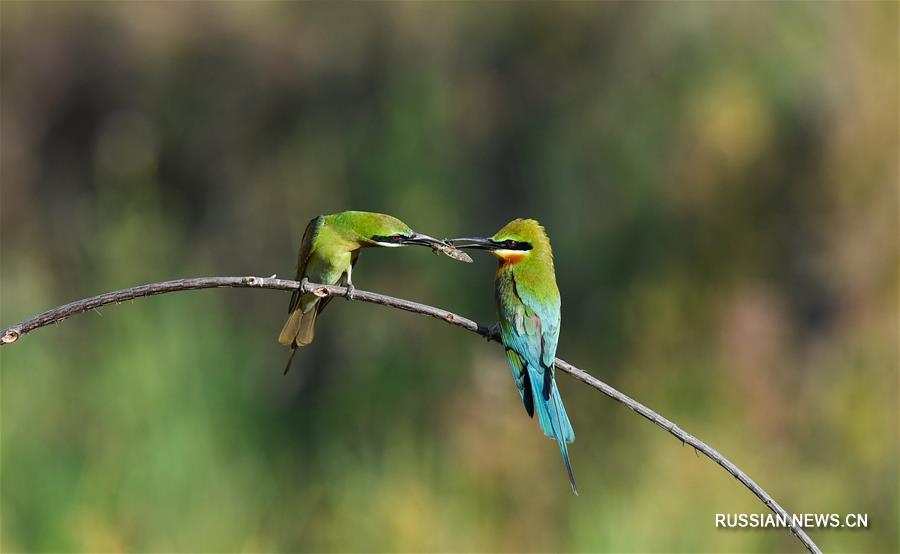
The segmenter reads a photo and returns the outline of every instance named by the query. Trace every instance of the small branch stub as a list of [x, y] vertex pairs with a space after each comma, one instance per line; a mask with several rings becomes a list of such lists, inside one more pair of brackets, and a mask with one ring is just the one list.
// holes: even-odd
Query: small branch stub
[[18, 339], [20, 335], [17, 330], [11, 329], [6, 332], [0, 339], [0, 343], [5, 344], [9, 344], [14, 342]]

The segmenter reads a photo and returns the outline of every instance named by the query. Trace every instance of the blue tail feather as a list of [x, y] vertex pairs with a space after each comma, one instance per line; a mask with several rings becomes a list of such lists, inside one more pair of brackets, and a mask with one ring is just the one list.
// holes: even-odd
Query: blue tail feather
[[[560, 438], [566, 442], [573, 442], [575, 438], [573, 429], [563, 404], [555, 379], [551, 381], [552, 390], [549, 399], [545, 400], [542, 392], [543, 384], [543, 377], [529, 367], [530, 379], [535, 408], [541, 428], [545, 435], [552, 438]], [[561, 434], [557, 431], [561, 429]]]
[[529, 367], [529, 376], [533, 395], [535, 412], [537, 412], [542, 431], [549, 437], [556, 439], [564, 462], [573, 492], [577, 495], [578, 491], [570, 461], [566, 443], [575, 441], [574, 432], [566, 412], [555, 380], [550, 381], [552, 388], [548, 399], [544, 399], [543, 390], [544, 379]]

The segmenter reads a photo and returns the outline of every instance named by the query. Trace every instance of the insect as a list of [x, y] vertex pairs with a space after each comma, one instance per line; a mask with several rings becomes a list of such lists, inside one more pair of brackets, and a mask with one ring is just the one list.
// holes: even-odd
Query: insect
[[443, 254], [453, 259], [467, 263], [473, 263], [473, 259], [468, 254], [461, 250], [456, 248], [452, 245], [446, 244], [433, 243], [431, 245], [433, 253], [438, 254]]

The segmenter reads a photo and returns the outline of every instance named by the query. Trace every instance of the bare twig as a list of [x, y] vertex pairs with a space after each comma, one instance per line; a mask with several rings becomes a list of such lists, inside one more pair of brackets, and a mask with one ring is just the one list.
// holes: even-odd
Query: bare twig
[[[234, 287], [292, 290], [300, 288], [303, 292], [312, 293], [322, 296], [344, 296], [347, 291], [345, 287], [270, 278], [249, 276], [245, 277], [213, 277], [175, 280], [138, 286], [83, 299], [52, 309], [0, 332], [0, 346], [15, 342], [24, 335], [39, 328], [61, 321], [71, 316], [110, 304], [142, 297], [179, 291], [209, 288]], [[771, 511], [785, 519], [791, 531], [810, 553], [818, 554], [822, 553], [815, 543], [779, 504], [742, 470], [714, 449], [699, 439], [681, 429], [674, 423], [637, 401], [569, 363], [557, 358], [555, 362], [556, 368], [593, 387], [654, 423], [676, 437], [684, 444], [688, 444], [718, 464], [760, 499]], [[478, 334], [490, 340], [500, 342], [495, 327], [483, 325], [449, 311], [403, 299], [355, 289], [352, 299], [430, 316]]]

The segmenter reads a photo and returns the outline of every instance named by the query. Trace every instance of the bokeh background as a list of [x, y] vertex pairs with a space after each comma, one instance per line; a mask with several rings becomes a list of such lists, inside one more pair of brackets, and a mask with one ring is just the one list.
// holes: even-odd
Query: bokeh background
[[[492, 232], [516, 215], [539, 218], [552, 238], [564, 312], [559, 354], [666, 415], [731, 458], [794, 513], [868, 513], [869, 530], [810, 530], [826, 552], [898, 551], [898, 3], [583, 3], [561, 4], [1, 3], [0, 112], [2, 176], [2, 326], [82, 296], [158, 280], [202, 275], [292, 275], [299, 238], [311, 216], [347, 209], [383, 210], [436, 237]], [[578, 439], [570, 449], [582, 496], [571, 495], [557, 449], [525, 415], [499, 347], [435, 321], [370, 305], [334, 301], [321, 320], [316, 344], [298, 355], [291, 374], [280, 375], [287, 352], [274, 341], [286, 315], [288, 292], [233, 289], [174, 294], [112, 306], [39, 331], [2, 350], [0, 544], [3, 551], [136, 552], [439, 551], [796, 552], [800, 545], [784, 530], [716, 530], [715, 513], [766, 512], [751, 494], [711, 462], [599, 393], [562, 375], [560, 384]], [[491, 283], [495, 262], [481, 255], [473, 267], [413, 248], [365, 252], [355, 274], [356, 286], [446, 307], [488, 323], [494, 319]]]

